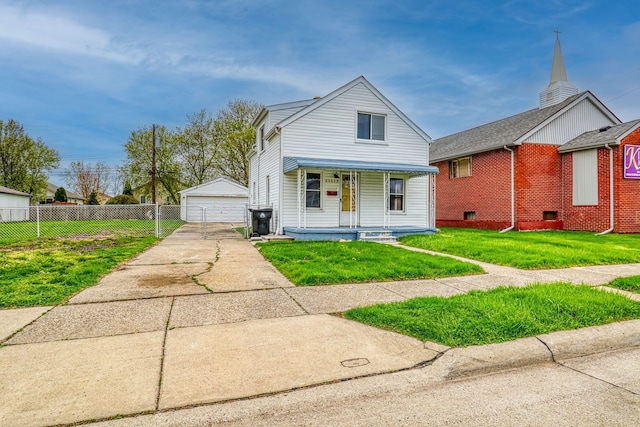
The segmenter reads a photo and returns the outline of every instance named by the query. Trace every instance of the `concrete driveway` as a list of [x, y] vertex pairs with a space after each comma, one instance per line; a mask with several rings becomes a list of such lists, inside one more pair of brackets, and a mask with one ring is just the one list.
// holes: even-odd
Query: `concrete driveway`
[[[383, 373], [396, 372], [438, 361], [428, 368], [444, 379], [552, 360], [551, 348], [535, 338], [494, 347], [485, 346], [469, 350], [448, 348], [353, 322], [331, 315], [355, 306], [403, 300], [421, 295], [445, 296], [508, 284], [520, 286], [542, 278], [554, 278], [554, 271], [531, 273], [496, 267], [489, 274], [462, 278], [296, 288], [228, 224], [208, 224], [207, 239], [203, 239], [201, 225], [185, 225], [169, 237], [60, 306], [0, 311], [0, 396], [12, 396], [0, 405], [0, 426], [53, 425], [171, 409], [256, 396]], [[590, 351], [594, 333], [611, 345], [620, 342], [627, 346], [640, 345], [640, 322], [626, 322], [616, 329], [593, 329], [576, 338]], [[587, 269], [557, 272], [566, 280], [587, 281], [613, 274], [609, 269], [598, 275]], [[624, 266], [624, 273], [640, 275], [640, 265]]]

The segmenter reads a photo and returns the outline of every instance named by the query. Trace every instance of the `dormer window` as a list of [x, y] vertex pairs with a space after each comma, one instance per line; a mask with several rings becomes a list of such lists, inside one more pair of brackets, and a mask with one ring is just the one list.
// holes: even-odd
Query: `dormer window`
[[386, 117], [383, 115], [379, 115], [367, 113], [359, 113], [357, 115], [357, 139], [362, 140], [385, 141], [385, 121]]

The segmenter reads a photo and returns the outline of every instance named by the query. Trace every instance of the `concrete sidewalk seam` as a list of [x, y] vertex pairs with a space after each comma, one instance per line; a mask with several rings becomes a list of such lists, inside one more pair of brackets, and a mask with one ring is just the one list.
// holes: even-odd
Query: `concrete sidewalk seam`
[[6, 345], [12, 345], [10, 344], [5, 344], [5, 343], [28, 327], [34, 323], [43, 316], [58, 306], [58, 305], [51, 307], [47, 310], [31, 321], [5, 338], [0, 340], [0, 348]]
[[286, 288], [279, 288], [284, 291], [287, 296], [307, 315], [308, 315], [312, 314], [306, 310], [289, 292], [288, 293]]
[[164, 335], [162, 344], [161, 355], [159, 376], [158, 385], [158, 392], [156, 397], [155, 410], [158, 411], [161, 397], [165, 359], [166, 345], [173, 306], [175, 301], [175, 297], [173, 297], [165, 325]]
[[575, 368], [566, 365], [562, 363], [558, 362], [557, 364], [561, 366], [570, 370], [598, 381], [614, 387], [615, 388], [619, 389], [632, 394], [633, 395], [640, 396], [640, 393], [635, 392], [624, 387], [603, 379], [587, 373]]

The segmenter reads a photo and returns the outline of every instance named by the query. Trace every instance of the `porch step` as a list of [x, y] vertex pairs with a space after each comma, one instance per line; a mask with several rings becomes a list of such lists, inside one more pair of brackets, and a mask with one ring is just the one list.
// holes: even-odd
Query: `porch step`
[[392, 234], [391, 230], [364, 230], [358, 232], [358, 240], [363, 241], [367, 241], [387, 243], [396, 241], [396, 238]]

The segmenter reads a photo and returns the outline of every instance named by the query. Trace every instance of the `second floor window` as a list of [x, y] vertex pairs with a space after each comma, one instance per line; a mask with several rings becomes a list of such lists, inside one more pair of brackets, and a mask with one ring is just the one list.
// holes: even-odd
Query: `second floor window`
[[357, 124], [357, 139], [365, 140], [385, 141], [385, 116], [366, 113], [358, 113]]

